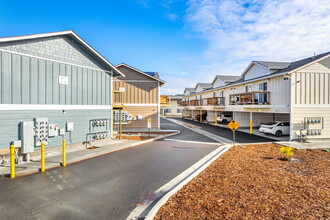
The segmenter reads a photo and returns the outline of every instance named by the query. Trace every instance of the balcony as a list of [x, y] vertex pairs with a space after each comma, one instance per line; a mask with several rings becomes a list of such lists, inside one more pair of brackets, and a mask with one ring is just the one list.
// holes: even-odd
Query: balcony
[[206, 101], [206, 105], [209, 106], [224, 106], [225, 104], [225, 98], [223, 97], [213, 97], [211, 98], [207, 98]]
[[188, 106], [188, 103], [190, 102], [186, 101], [181, 101], [180, 104], [180, 106]]
[[166, 107], [170, 106], [170, 96], [166, 95], [161, 95], [160, 98], [160, 103], [161, 107]]
[[230, 100], [229, 104], [232, 105], [270, 105], [270, 92], [252, 91], [254, 92], [250, 92], [234, 94], [230, 95]]
[[125, 91], [119, 90], [114, 90], [113, 93], [113, 108], [123, 108], [124, 99], [124, 95]]
[[202, 100], [193, 100], [189, 101], [189, 106], [201, 106], [202, 104]]

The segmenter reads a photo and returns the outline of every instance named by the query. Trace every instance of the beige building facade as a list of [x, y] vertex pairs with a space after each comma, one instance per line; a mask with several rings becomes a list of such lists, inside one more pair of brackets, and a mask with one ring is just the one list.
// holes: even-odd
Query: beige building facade
[[200, 114], [207, 115], [207, 121], [210, 123], [215, 123], [217, 115], [226, 113], [232, 114], [232, 118], [236, 120], [242, 127], [257, 127], [262, 123], [273, 121], [290, 121], [290, 140], [305, 139], [309, 140], [314, 139], [330, 139], [330, 53], [326, 53], [294, 62], [275, 62], [253, 61], [251, 63], [242, 74], [240, 79], [227, 84], [202, 91], [189, 93], [184, 96], [182, 104], [184, 108], [183, 113], [183, 118], [193, 118]]

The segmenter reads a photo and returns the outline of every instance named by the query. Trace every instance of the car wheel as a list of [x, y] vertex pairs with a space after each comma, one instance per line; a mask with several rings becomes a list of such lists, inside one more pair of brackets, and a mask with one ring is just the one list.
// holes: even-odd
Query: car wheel
[[224, 125], [228, 124], [228, 122], [225, 118], [223, 121], [222, 119], [222, 124], [226, 124]]
[[277, 132], [276, 130], [275, 136], [277, 137], [281, 137], [282, 135], [282, 131], [278, 130]]

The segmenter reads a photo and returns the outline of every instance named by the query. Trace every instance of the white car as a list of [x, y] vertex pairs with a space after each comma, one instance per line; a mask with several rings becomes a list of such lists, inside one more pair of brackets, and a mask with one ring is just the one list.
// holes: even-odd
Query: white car
[[289, 135], [290, 133], [290, 122], [269, 122], [260, 125], [259, 131], [266, 134], [272, 134], [278, 137], [282, 136], [283, 135]]
[[230, 114], [221, 114], [217, 115], [217, 121], [222, 124], [228, 124], [232, 119], [232, 115]]

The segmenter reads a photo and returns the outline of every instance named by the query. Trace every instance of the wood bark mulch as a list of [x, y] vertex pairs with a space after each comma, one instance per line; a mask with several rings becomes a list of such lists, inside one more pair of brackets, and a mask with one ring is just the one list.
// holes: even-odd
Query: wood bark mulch
[[169, 199], [165, 205], [159, 210], [155, 218], [156, 220], [161, 219], [305, 219], [330, 219], [330, 153], [319, 150], [300, 150], [295, 152], [293, 157], [299, 159], [292, 162], [280, 160], [281, 155], [279, 151], [280, 145], [269, 144], [253, 145], [242, 147], [237, 146], [232, 148], [215, 161], [205, 170]]

